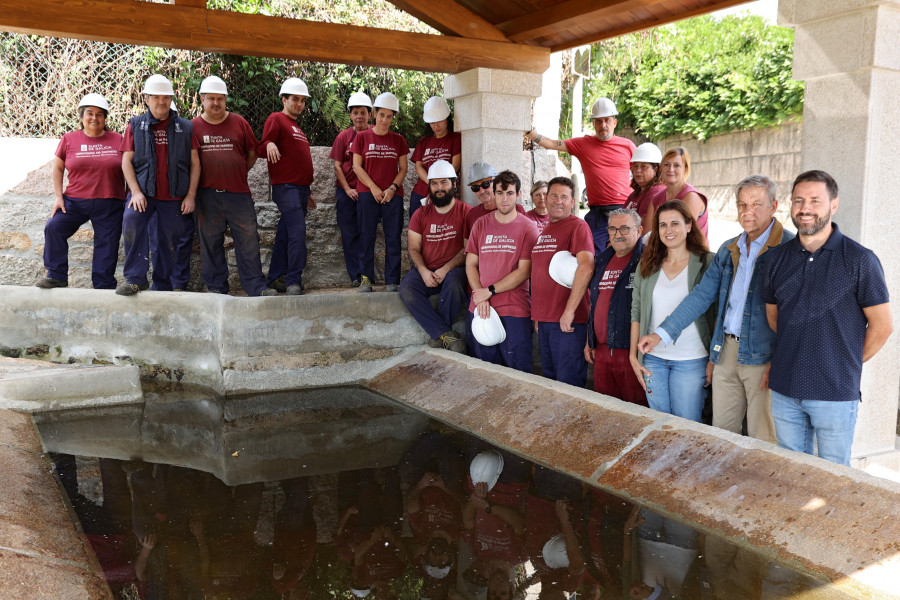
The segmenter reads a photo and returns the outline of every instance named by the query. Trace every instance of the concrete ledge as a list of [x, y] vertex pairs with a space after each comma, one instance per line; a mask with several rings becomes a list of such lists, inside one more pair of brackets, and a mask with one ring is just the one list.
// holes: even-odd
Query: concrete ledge
[[367, 387], [544, 465], [552, 467], [760, 553], [767, 557], [832, 583], [827, 587], [853, 598], [896, 599], [900, 585], [900, 485], [812, 457], [782, 450], [772, 445], [595, 394], [577, 388], [439, 350], [428, 350], [368, 381]]

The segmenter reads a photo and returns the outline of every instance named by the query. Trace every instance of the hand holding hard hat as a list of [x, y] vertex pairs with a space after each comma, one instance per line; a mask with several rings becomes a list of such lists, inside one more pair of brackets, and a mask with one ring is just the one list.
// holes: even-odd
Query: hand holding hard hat
[[569, 251], [564, 250], [555, 253], [550, 262], [549, 267], [549, 274], [554, 281], [561, 285], [571, 289], [574, 279], [578, 264], [576, 257], [572, 255]]
[[478, 343], [483, 346], [493, 346], [502, 343], [506, 338], [506, 333], [502, 323], [498, 314], [493, 307], [489, 307], [490, 314], [488, 318], [481, 317], [480, 313], [476, 309], [471, 325], [473, 335]]

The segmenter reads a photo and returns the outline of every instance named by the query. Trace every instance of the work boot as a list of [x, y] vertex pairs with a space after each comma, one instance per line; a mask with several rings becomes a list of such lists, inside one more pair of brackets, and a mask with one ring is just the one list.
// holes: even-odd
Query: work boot
[[356, 288], [358, 288], [360, 285], [360, 280], [358, 277], [357, 279], [353, 279], [351, 282], [351, 287]]
[[271, 288], [265, 288], [260, 295], [266, 297], [271, 297], [276, 296], [279, 294], [278, 293], [275, 289]]
[[286, 293], [287, 287], [285, 283], [284, 276], [279, 277], [270, 284], [269, 283], [269, 287], [273, 289], [279, 293]]
[[286, 287], [286, 295], [291, 296], [295, 296], [303, 294], [303, 289], [301, 285], [297, 284], [293, 284]]
[[65, 281], [58, 280], [46, 277], [45, 277], [38, 280], [35, 285], [40, 288], [44, 289], [61, 288], [67, 287], [68, 283]]
[[399, 292], [399, 285], [397, 284], [387, 284], [386, 287], [386, 291], [389, 292]]
[[441, 335], [437, 340], [429, 340], [428, 345], [433, 348], [443, 348], [452, 351], [452, 352], [465, 353], [466, 349], [465, 342], [453, 331], [451, 330]]
[[125, 282], [121, 284], [114, 290], [117, 295], [127, 296], [131, 296], [136, 295], [139, 291], [148, 290], [148, 285], [133, 284]]
[[371, 281], [367, 276], [363, 275], [360, 280], [360, 284], [357, 292], [364, 293], [373, 292], [373, 285]]

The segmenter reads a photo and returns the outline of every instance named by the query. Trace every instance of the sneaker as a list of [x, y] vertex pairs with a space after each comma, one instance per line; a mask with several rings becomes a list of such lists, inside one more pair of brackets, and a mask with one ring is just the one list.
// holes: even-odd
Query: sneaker
[[357, 292], [364, 293], [373, 292], [373, 285], [371, 281], [367, 276], [363, 275], [360, 280], [360, 284]]
[[39, 279], [35, 285], [40, 288], [44, 289], [61, 288], [67, 287], [67, 282], [46, 277]]
[[299, 295], [303, 294], [303, 289], [302, 285], [294, 284], [295, 285], [290, 285], [286, 287], [286, 295], [290, 296]]
[[127, 282], [121, 284], [114, 290], [117, 295], [127, 296], [131, 296], [135, 295], [140, 291], [149, 289], [147, 285], [132, 284]]
[[358, 288], [360, 285], [360, 278], [359, 280], [358, 278], [351, 281], [351, 287], [356, 288]]
[[279, 293], [275, 290], [277, 289], [269, 288], [265, 288], [260, 295], [266, 297], [271, 297], [279, 295], [277, 294]]
[[397, 284], [387, 284], [385, 288], [386, 292], [398, 292], [399, 290], [399, 285]]
[[269, 287], [279, 293], [286, 293], [287, 287], [285, 283], [284, 276], [281, 276], [269, 284]]

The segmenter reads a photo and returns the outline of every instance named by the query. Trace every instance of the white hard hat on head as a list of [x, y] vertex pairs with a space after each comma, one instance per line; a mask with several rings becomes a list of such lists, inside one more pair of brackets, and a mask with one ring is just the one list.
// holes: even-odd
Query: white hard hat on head
[[473, 337], [483, 346], [493, 346], [502, 343], [506, 338], [506, 332], [498, 314], [494, 308], [490, 306], [490, 313], [487, 319], [482, 318], [475, 310], [471, 325]]
[[542, 552], [542, 556], [545, 563], [550, 569], [558, 569], [567, 568], [569, 564], [565, 543], [565, 539], [562, 534], [558, 534], [548, 540], [543, 547]]
[[356, 92], [350, 96], [347, 104], [347, 108], [349, 109], [356, 106], [361, 106], [368, 107], [370, 110], [372, 107], [372, 102], [369, 96], [362, 92]]
[[471, 166], [468, 173], [468, 181], [471, 182], [477, 181], [488, 178], [492, 178], [496, 176], [497, 172], [493, 166], [485, 162], [474, 162]]
[[217, 94], [228, 95], [227, 86], [223, 80], [217, 76], [212, 76], [205, 78], [202, 82], [199, 91], [200, 94], [214, 93]]
[[451, 163], [445, 160], [437, 160], [429, 168], [427, 174], [428, 179], [457, 179], [457, 174]]
[[88, 93], [82, 98], [78, 104], [78, 108], [89, 106], [100, 108], [108, 113], [109, 111], [109, 105], [107, 99], [99, 93]]
[[283, 83], [280, 90], [279, 95], [297, 95], [307, 97], [309, 97], [308, 87], [302, 79], [298, 78], [288, 78]]
[[142, 94], [149, 95], [153, 95], [174, 96], [174, 91], [171, 83], [164, 75], [154, 74], [147, 79], [142, 90]]
[[591, 118], [594, 119], [619, 115], [615, 104], [608, 98], [600, 98], [592, 105]]
[[423, 115], [426, 123], [432, 123], [441, 121], [447, 119], [450, 114], [450, 110], [446, 101], [442, 98], [434, 96], [427, 100], [424, 106]]
[[661, 163], [662, 157], [661, 151], [655, 144], [648, 142], [638, 145], [633, 153], [630, 162], [640, 162], [657, 164]]
[[550, 262], [549, 267], [549, 274], [554, 281], [563, 286], [570, 288], [572, 287], [577, 266], [577, 258], [568, 251], [564, 250], [555, 253]]
[[373, 104], [374, 108], [383, 108], [398, 112], [400, 107], [399, 100], [395, 95], [389, 92], [385, 92], [378, 96]]
[[488, 491], [492, 490], [495, 484], [496, 484], [503, 469], [504, 462], [501, 454], [495, 450], [486, 450], [475, 456], [470, 464], [470, 474], [473, 484], [477, 484], [483, 482], [487, 484]]

